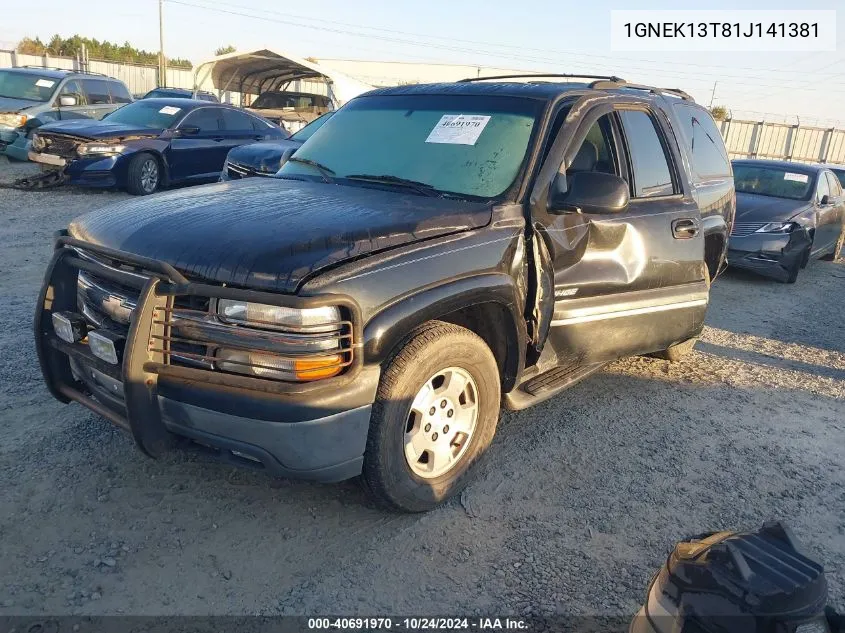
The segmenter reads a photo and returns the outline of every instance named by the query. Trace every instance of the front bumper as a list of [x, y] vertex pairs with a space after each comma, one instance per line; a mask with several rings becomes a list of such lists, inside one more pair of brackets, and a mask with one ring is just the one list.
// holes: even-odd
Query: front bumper
[[[46, 275], [35, 314], [36, 346], [44, 378], [51, 393], [62, 402], [77, 401], [131, 433], [140, 449], [154, 458], [173, 448], [177, 437], [189, 438], [208, 449], [217, 459], [238, 465], [261, 468], [276, 475], [323, 481], [337, 481], [356, 476], [361, 470], [371, 410], [379, 378], [379, 367], [364, 367], [361, 359], [359, 311], [353, 301], [343, 296], [290, 297], [190, 283], [168, 265], [84, 243], [85, 250], [135, 265], [151, 275], [139, 294], [138, 306], [133, 310], [121, 365], [110, 365], [93, 355], [85, 342], [70, 344], [56, 337], [52, 327], [52, 312], [76, 310], [78, 270], [92, 271], [101, 276], [115, 275], [114, 269], [80, 257], [73, 248], [84, 244], [67, 238], [60, 238]], [[175, 296], [205, 296], [216, 289], [218, 296], [256, 300], [294, 307], [307, 307], [329, 300], [344, 305], [353, 315], [353, 358], [345, 374], [312, 383], [288, 383], [172, 364], [157, 346], [162, 336], [170, 336], [160, 315], [171, 308]]]
[[788, 234], [757, 233], [746, 236], [730, 236], [728, 244], [728, 263], [732, 267], [745, 269], [786, 282], [792, 268], [805, 257], [807, 249], [811, 243], [811, 239], [805, 230], [799, 228]]
[[80, 186], [109, 188], [117, 186], [121, 183], [120, 173], [121, 169], [122, 155], [96, 155], [83, 158], [69, 159], [53, 154], [30, 151], [28, 155], [31, 161], [40, 163], [50, 168], [62, 170], [69, 183]]

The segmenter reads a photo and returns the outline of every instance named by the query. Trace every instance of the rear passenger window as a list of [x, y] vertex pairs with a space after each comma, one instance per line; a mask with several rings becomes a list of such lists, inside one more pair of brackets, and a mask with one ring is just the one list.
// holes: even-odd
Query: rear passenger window
[[132, 102], [132, 98], [127, 88], [122, 83], [114, 81], [109, 83], [110, 94], [112, 99], [112, 103], [119, 104], [129, 103]]
[[93, 105], [111, 104], [111, 98], [109, 90], [109, 86], [110, 82], [104, 80], [92, 79], [82, 79], [81, 81], [84, 90], [87, 95], [87, 100], [88, 104]]
[[633, 197], [650, 197], [671, 195], [675, 192], [668, 160], [654, 121], [650, 115], [642, 111], [622, 110], [619, 114], [627, 141], [634, 179]]
[[252, 117], [242, 112], [232, 109], [222, 109], [224, 124], [227, 131], [254, 131]]
[[684, 141], [687, 147], [693, 170], [698, 176], [727, 176], [731, 174], [730, 164], [721, 135], [715, 123], [710, 115], [702, 109], [692, 106], [679, 104], [675, 106], [675, 111], [679, 118], [683, 129]]

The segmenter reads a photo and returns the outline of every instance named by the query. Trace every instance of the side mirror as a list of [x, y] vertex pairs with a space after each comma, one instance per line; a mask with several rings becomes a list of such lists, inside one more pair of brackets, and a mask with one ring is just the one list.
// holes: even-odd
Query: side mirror
[[192, 136], [200, 134], [200, 128], [197, 126], [181, 126], [177, 131], [179, 136]]
[[78, 101], [76, 97], [71, 95], [61, 95], [59, 98], [59, 107], [70, 107], [78, 105]]
[[553, 184], [548, 207], [550, 213], [578, 212], [583, 213], [610, 214], [622, 212], [627, 208], [630, 197], [628, 183], [617, 175], [600, 172], [576, 172], [567, 176], [559, 173]]
[[830, 195], [824, 195], [821, 200], [820, 202], [820, 206], [827, 206], [833, 203]]
[[297, 150], [298, 148], [289, 147], [285, 149], [282, 154], [280, 160], [278, 167], [281, 168]]

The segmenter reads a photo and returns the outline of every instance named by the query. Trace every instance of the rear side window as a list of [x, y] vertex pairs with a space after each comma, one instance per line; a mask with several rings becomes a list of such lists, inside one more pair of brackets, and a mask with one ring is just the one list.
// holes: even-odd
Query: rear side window
[[842, 194], [842, 190], [839, 182], [832, 172], [828, 172], [826, 173], [830, 190], [832, 196], [837, 197]]
[[702, 177], [711, 176], [722, 176], [729, 177], [731, 173], [730, 164], [721, 135], [715, 123], [709, 114], [700, 108], [682, 104], [677, 104], [674, 109], [681, 122], [684, 139], [695, 174]]
[[88, 104], [93, 105], [112, 104], [109, 88], [110, 82], [104, 80], [94, 79], [82, 79], [81, 82], [84, 90], [87, 96], [87, 100]]
[[227, 131], [254, 131], [252, 117], [242, 112], [232, 109], [222, 109], [224, 124]]
[[109, 89], [112, 100], [112, 103], [119, 104], [129, 103], [132, 102], [132, 98], [127, 88], [122, 83], [114, 81], [116, 82], [109, 82]]
[[633, 187], [633, 197], [650, 197], [671, 195], [675, 192], [665, 148], [658, 134], [653, 118], [645, 112], [636, 110], [621, 110], [619, 114], [629, 150], [634, 180]]

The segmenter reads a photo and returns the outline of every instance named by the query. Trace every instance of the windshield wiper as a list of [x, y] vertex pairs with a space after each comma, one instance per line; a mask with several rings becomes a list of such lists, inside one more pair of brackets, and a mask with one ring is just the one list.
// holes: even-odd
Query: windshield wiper
[[353, 174], [345, 177], [346, 179], [356, 181], [393, 185], [411, 189], [429, 197], [443, 197], [443, 193], [438, 189], [427, 183], [422, 182], [390, 175]]
[[318, 170], [321, 174], [325, 182], [333, 182], [332, 176], [337, 172], [316, 161], [309, 159], [292, 156], [288, 158], [288, 162], [292, 162], [299, 163], [311, 166]]

